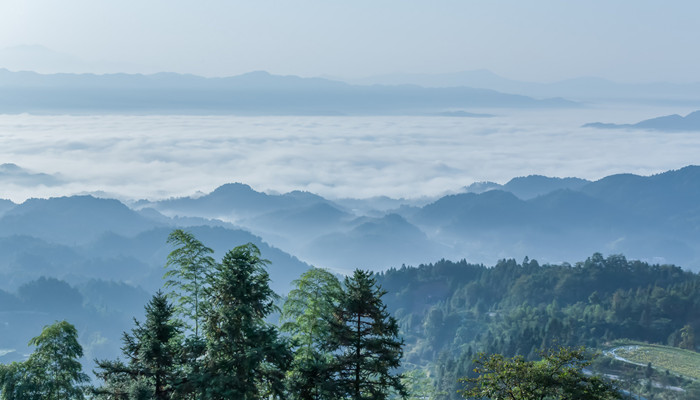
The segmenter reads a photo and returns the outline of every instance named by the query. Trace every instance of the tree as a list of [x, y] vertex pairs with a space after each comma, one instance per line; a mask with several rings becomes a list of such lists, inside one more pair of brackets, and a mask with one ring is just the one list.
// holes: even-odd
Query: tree
[[297, 399], [321, 399], [331, 396], [332, 378], [331, 364], [333, 356], [323, 348], [330, 340], [330, 322], [335, 308], [340, 301], [342, 294], [342, 288], [340, 283], [334, 275], [325, 270], [317, 268], [311, 268], [298, 279], [294, 281], [295, 288], [289, 293], [282, 309], [281, 318], [283, 322], [281, 329], [291, 335], [294, 348], [294, 359], [287, 377], [290, 397]]
[[422, 400], [433, 399], [437, 393], [434, 383], [428, 376], [425, 370], [421, 369], [412, 369], [403, 373], [401, 380], [406, 389], [408, 400]]
[[681, 341], [679, 347], [690, 350], [695, 350], [695, 338], [694, 329], [688, 323], [680, 330], [681, 336]]
[[372, 272], [355, 270], [352, 277], [346, 277], [344, 283], [344, 293], [331, 321], [331, 340], [328, 347], [335, 355], [334, 367], [337, 395], [342, 398], [360, 399], [386, 399], [393, 391], [397, 391], [402, 397], [406, 397], [406, 391], [400, 380], [401, 376], [393, 372], [400, 364], [403, 342], [398, 336], [398, 325], [395, 319], [389, 315], [381, 298], [386, 292], [378, 286]]
[[204, 315], [205, 321], [206, 347], [203, 370], [203, 379], [207, 382], [204, 392], [206, 399], [229, 399], [252, 400], [284, 395], [284, 375], [292, 358], [286, 342], [280, 339], [274, 326], [267, 324], [264, 318], [277, 309], [273, 302], [277, 297], [269, 286], [269, 276], [264, 267], [269, 262], [261, 259], [259, 249], [250, 243], [230, 250], [224, 257], [221, 263], [216, 265], [208, 286], [205, 290], [209, 298]]
[[166, 268], [170, 268], [163, 277], [167, 279], [165, 286], [175, 289], [169, 294], [176, 299], [179, 312], [194, 324], [193, 330], [195, 338], [199, 338], [199, 328], [201, 317], [204, 285], [210, 272], [215, 264], [214, 260], [210, 255], [214, 250], [205, 246], [190, 233], [177, 228], [168, 237], [168, 243], [178, 247], [168, 255]]
[[42, 397], [40, 376], [39, 371], [32, 371], [32, 367], [25, 362], [14, 362], [8, 365], [0, 365], [0, 399], [5, 400], [28, 400], [41, 399]]
[[538, 361], [526, 361], [521, 355], [507, 359], [498, 353], [488, 356], [481, 354], [479, 359], [475, 360], [477, 377], [460, 380], [468, 387], [459, 393], [465, 398], [482, 399], [536, 400], [555, 399], [571, 399], [603, 400], [622, 399], [621, 392], [610, 383], [597, 376], [587, 376], [582, 369], [590, 363], [585, 356], [585, 348], [573, 349], [561, 347], [555, 352], [541, 353], [542, 359]]
[[144, 325], [135, 320], [135, 327], [130, 334], [124, 333], [122, 350], [128, 361], [128, 365], [118, 361], [96, 360], [99, 370], [94, 373], [105, 382], [104, 386], [95, 390], [95, 394], [106, 398], [133, 399], [146, 398], [160, 400], [172, 399], [182, 380], [178, 362], [180, 354], [182, 323], [174, 318], [174, 306], [168, 302], [166, 297], [160, 290], [145, 307], [146, 317]]
[[84, 399], [84, 384], [89, 380], [88, 376], [82, 372], [82, 366], [78, 360], [83, 354], [83, 350], [77, 339], [77, 330], [73, 325], [65, 321], [61, 321], [48, 326], [44, 327], [40, 335], [31, 339], [29, 345], [37, 347], [25, 362], [16, 362], [0, 368], [0, 387], [2, 391], [0, 398], [5, 400], [72, 399]]

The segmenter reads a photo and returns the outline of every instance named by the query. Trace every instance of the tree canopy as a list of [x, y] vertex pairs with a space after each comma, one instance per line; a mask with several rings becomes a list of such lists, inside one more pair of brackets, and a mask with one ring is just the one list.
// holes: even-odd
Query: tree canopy
[[521, 356], [506, 358], [499, 354], [486, 355], [481, 354], [476, 362], [477, 378], [467, 378], [462, 380], [468, 387], [460, 393], [465, 398], [471, 399], [518, 400], [613, 400], [622, 398], [621, 392], [609, 382], [598, 376], [589, 376], [582, 369], [590, 364], [583, 348], [573, 349], [561, 347], [555, 351], [542, 353], [542, 359], [535, 361], [527, 361]]

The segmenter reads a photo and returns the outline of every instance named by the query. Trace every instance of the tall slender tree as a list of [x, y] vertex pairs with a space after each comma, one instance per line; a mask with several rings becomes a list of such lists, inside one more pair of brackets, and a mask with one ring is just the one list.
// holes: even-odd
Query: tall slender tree
[[209, 298], [205, 314], [206, 353], [204, 358], [203, 377], [207, 384], [204, 390], [205, 399], [226, 399], [255, 400], [272, 396], [281, 397], [284, 391], [284, 375], [292, 358], [287, 343], [279, 338], [275, 327], [266, 323], [264, 319], [277, 308], [274, 303], [277, 296], [269, 287], [269, 276], [265, 268], [268, 261], [261, 259], [259, 249], [250, 243], [230, 250], [224, 257], [221, 263], [215, 266], [215, 272], [210, 277], [210, 284], [205, 290]]
[[169, 295], [176, 299], [178, 310], [185, 318], [189, 322], [193, 324], [191, 328], [195, 338], [199, 338], [200, 332], [201, 312], [204, 298], [203, 291], [206, 284], [208, 275], [216, 264], [212, 256], [213, 250], [200, 242], [192, 233], [177, 229], [168, 236], [168, 243], [176, 247], [168, 256], [166, 266], [169, 270], [165, 274], [164, 278], [167, 279], [164, 287], [173, 289]]
[[333, 312], [339, 303], [342, 295], [342, 288], [338, 279], [328, 271], [317, 268], [311, 268], [298, 279], [294, 281], [295, 288], [290, 291], [282, 309], [281, 318], [283, 324], [281, 329], [291, 335], [293, 345], [294, 359], [287, 377], [290, 397], [304, 400], [329, 398], [332, 393], [332, 372], [331, 368], [333, 357], [331, 353], [324, 349], [325, 345], [330, 341], [330, 322], [333, 316]]
[[387, 293], [378, 286], [372, 272], [359, 270], [355, 270], [353, 275], [344, 279], [344, 293], [331, 321], [331, 340], [327, 347], [335, 354], [334, 369], [336, 376], [336, 395], [342, 398], [349, 398], [355, 400], [374, 399], [385, 399], [395, 392], [405, 398], [406, 392], [400, 375], [394, 372], [400, 365], [403, 342], [399, 337], [397, 321], [387, 312], [381, 297]]

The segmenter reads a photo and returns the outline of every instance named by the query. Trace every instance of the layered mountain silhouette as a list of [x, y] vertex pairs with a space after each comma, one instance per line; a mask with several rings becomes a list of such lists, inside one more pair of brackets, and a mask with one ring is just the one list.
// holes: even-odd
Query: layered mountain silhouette
[[428, 87], [447, 87], [464, 86], [544, 98], [561, 97], [578, 101], [616, 101], [628, 103], [650, 103], [667, 104], [671, 103], [686, 104], [698, 104], [700, 100], [700, 82], [684, 84], [660, 82], [642, 83], [620, 83], [597, 77], [581, 77], [546, 83], [528, 82], [505, 78], [490, 71], [484, 69], [449, 73], [431, 74], [394, 74], [375, 76], [345, 81], [357, 84], [383, 84], [387, 85], [412, 84]]
[[331, 201], [312, 194], [296, 192], [278, 195], [268, 195], [241, 184], [225, 185], [206, 196], [140, 204], [170, 215], [189, 216], [228, 216], [241, 228], [248, 229], [283, 249], [312, 264], [345, 270], [356, 267], [379, 268], [387, 265], [416, 264], [424, 261], [426, 255], [488, 263], [499, 258], [531, 256], [545, 262], [557, 262], [580, 258], [597, 251], [627, 254], [632, 257], [672, 262], [689, 267], [699, 266], [700, 252], [700, 188], [700, 167], [690, 166], [683, 169], [647, 177], [628, 174], [613, 175], [594, 182], [576, 178], [555, 178], [535, 175], [515, 178], [503, 185], [486, 182], [470, 185], [464, 193], [446, 196], [425, 205], [390, 199], [347, 200]]
[[525, 177], [517, 177], [502, 185], [492, 182], [477, 182], [465, 188], [466, 192], [471, 193], [482, 193], [491, 190], [497, 189], [513, 193], [518, 197], [526, 200], [561, 189], [579, 190], [591, 181], [578, 178], [563, 178], [549, 177], [538, 175], [530, 175]]
[[[162, 287], [165, 261], [172, 248], [165, 240], [174, 228], [184, 228], [213, 249], [218, 260], [230, 248], [250, 242], [255, 243], [270, 262], [268, 269], [274, 290], [283, 294], [311, 264], [344, 274], [355, 268], [379, 270], [446, 259], [463, 259], [492, 266], [500, 258], [536, 258], [541, 264], [585, 259], [591, 253], [620, 254], [657, 263], [672, 263], [700, 271], [700, 165], [649, 176], [617, 174], [592, 182], [581, 179], [532, 176], [515, 178], [506, 184], [484, 183], [469, 186], [463, 193], [446, 196], [423, 205], [419, 202], [385, 198], [329, 200], [308, 192], [265, 194], [241, 183], [226, 184], [204, 196], [141, 202], [128, 206], [116, 200], [79, 196], [28, 200], [23, 203], [0, 202], [0, 309], [4, 317], [0, 333], [29, 338], [49, 320], [68, 319], [92, 328], [86, 330], [86, 337], [98, 338], [86, 350], [91, 359], [117, 355], [121, 338], [104, 332], [122, 332], [132, 325], [131, 316], [140, 314], [149, 295]], [[5, 362], [22, 359], [18, 352], [3, 354]], [[26, 340], [6, 343], [9, 349], [24, 347]], [[72, 311], [81, 302], [82, 308]]]
[[671, 132], [678, 131], [700, 131], [700, 110], [690, 113], [684, 117], [676, 114], [649, 119], [633, 124], [622, 124], [602, 123], [598, 122], [585, 124], [583, 127], [587, 127], [603, 129], [639, 129]]
[[308, 192], [266, 194], [241, 183], [225, 184], [207, 195], [156, 201], [142, 201], [130, 207], [118, 201], [84, 196], [28, 200], [21, 204], [3, 201], [4, 214], [0, 214], [0, 261], [0, 273], [8, 286], [43, 276], [56, 276], [78, 285], [88, 279], [125, 281], [151, 289], [162, 284], [163, 265], [170, 249], [165, 240], [174, 227], [186, 228], [217, 251], [218, 257], [232, 247], [249, 242], [256, 243], [271, 262], [270, 271], [276, 289], [282, 292], [311, 264], [346, 272], [356, 268], [380, 269], [444, 258], [490, 263], [501, 258], [529, 256], [545, 263], [580, 259], [593, 252], [622, 253], [630, 257], [678, 264], [691, 269], [700, 267], [700, 166], [691, 166], [651, 176], [617, 174], [592, 182], [577, 178], [517, 177], [505, 184], [483, 183], [466, 187], [464, 193], [446, 196], [424, 205], [399, 200], [379, 199], [332, 201]]
[[274, 288], [282, 293], [288, 291], [290, 282], [309, 267], [294, 257], [270, 246], [259, 237], [230, 225], [200, 218], [183, 219], [167, 217], [156, 212], [144, 213], [130, 208], [116, 200], [95, 198], [91, 196], [73, 196], [47, 199], [30, 199], [21, 204], [14, 205], [0, 217], [0, 249], [5, 249], [0, 256], [0, 277], [9, 287], [20, 282], [44, 276], [54, 276], [79, 284], [89, 279], [101, 279], [130, 282], [152, 290], [161, 287], [166, 259], [172, 248], [166, 243], [168, 234], [174, 229], [185, 226], [216, 251], [219, 258], [228, 250], [236, 246], [251, 242], [260, 247], [265, 257], [273, 261], [271, 272]]
[[303, 78], [295, 76], [279, 76], [260, 71], [226, 78], [208, 78], [170, 73], [148, 75], [130, 74], [53, 74], [45, 75], [32, 72], [11, 72], [0, 68], [0, 113], [63, 113], [68, 112], [91, 113], [164, 113], [280, 115], [326, 115], [431, 114], [448, 112], [460, 116], [471, 115], [463, 108], [492, 107], [534, 108], [539, 107], [576, 107], [576, 103], [562, 99], [535, 99], [527, 96], [507, 94], [492, 90], [463, 87], [427, 88], [414, 85], [355, 85], [319, 78]]

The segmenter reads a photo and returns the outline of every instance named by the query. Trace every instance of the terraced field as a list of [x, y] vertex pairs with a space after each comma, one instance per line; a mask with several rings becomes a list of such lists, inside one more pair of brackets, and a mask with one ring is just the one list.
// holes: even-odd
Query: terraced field
[[621, 361], [645, 366], [650, 362], [655, 369], [660, 370], [669, 370], [670, 372], [694, 379], [700, 379], [700, 354], [692, 351], [667, 346], [644, 344], [635, 344], [617, 347], [606, 351], [605, 354]]

